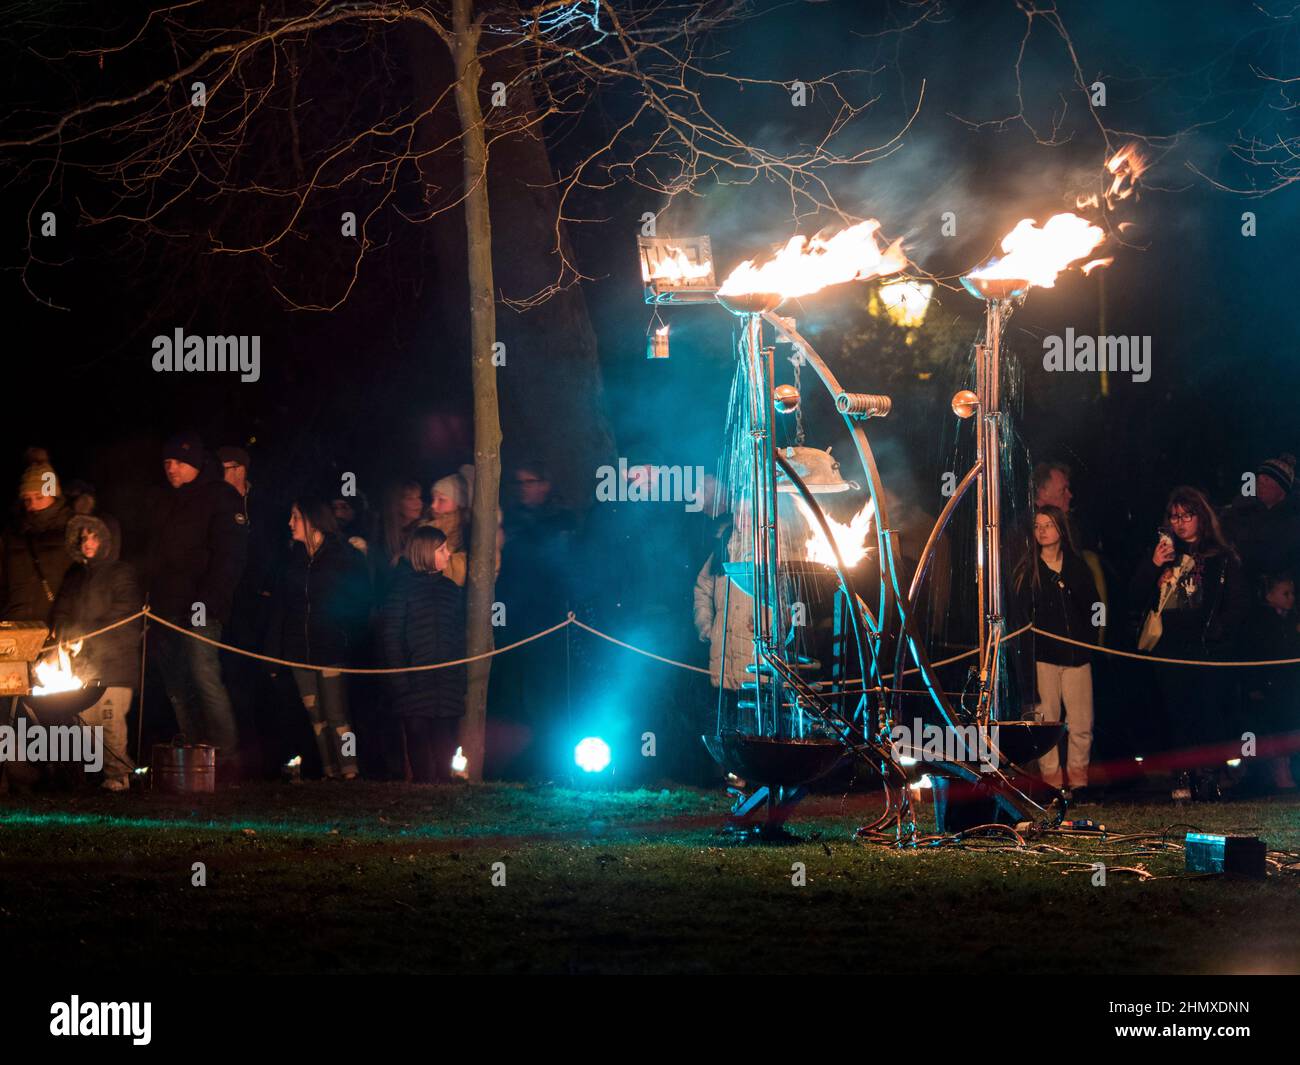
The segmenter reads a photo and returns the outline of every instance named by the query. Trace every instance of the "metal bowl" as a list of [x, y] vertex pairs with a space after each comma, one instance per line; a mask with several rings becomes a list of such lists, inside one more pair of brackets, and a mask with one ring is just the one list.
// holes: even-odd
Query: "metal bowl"
[[717, 294], [716, 299], [725, 309], [737, 315], [759, 314], [774, 310], [783, 302], [785, 297], [779, 293], [746, 293], [742, 294]]
[[1024, 279], [1002, 278], [984, 278], [969, 276], [963, 276], [960, 281], [969, 293], [980, 299], [991, 300], [1009, 299], [1024, 295], [1030, 286], [1029, 281]]
[[1064, 722], [1001, 721], [996, 723], [997, 730], [996, 745], [1003, 758], [1014, 765], [1021, 765], [1036, 759], [1059, 743], [1069, 730]]
[[829, 773], [849, 753], [844, 745], [834, 739], [800, 739], [765, 737], [731, 733], [718, 736], [703, 736], [702, 740], [713, 759], [726, 771], [744, 779], [747, 783], [791, 787], [811, 782]]
[[103, 686], [92, 685], [79, 689], [42, 695], [29, 694], [21, 697], [21, 702], [41, 724], [71, 723], [72, 719], [95, 704], [103, 694]]

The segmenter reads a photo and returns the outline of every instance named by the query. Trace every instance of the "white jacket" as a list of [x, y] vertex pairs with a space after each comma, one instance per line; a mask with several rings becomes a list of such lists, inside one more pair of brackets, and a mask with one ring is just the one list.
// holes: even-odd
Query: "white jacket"
[[751, 597], [735, 585], [731, 584], [729, 604], [727, 600], [728, 577], [711, 573], [712, 557], [700, 569], [694, 588], [694, 620], [698, 636], [710, 644], [709, 666], [713, 686], [718, 687], [722, 660], [724, 607], [727, 615], [726, 650], [726, 671], [722, 686], [729, 690], [736, 690], [753, 676], [745, 670], [753, 660], [753, 605]]

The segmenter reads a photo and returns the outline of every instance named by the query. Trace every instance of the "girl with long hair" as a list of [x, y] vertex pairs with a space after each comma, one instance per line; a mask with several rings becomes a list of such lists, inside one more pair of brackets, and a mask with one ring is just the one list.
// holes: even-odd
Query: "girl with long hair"
[[1056, 506], [1043, 504], [1035, 509], [1033, 529], [1034, 545], [1016, 571], [1014, 586], [1025, 614], [1039, 630], [1065, 638], [1059, 641], [1036, 633], [1032, 642], [1038, 698], [1036, 716], [1039, 721], [1059, 722], [1063, 713], [1068, 726], [1067, 763], [1064, 777], [1056, 747], [1041, 756], [1037, 765], [1044, 781], [1052, 787], [1074, 790], [1087, 787], [1093, 724], [1093, 696], [1091, 651], [1064, 640], [1096, 643], [1095, 606], [1099, 598], [1091, 570], [1075, 549], [1065, 513]]
[[353, 780], [358, 776], [355, 735], [350, 724], [347, 677], [336, 669], [351, 665], [364, 641], [370, 608], [370, 583], [364, 556], [340, 537], [331, 504], [325, 499], [298, 497], [291, 507], [289, 525], [294, 545], [279, 588], [270, 637], [278, 655], [325, 669], [292, 668], [293, 677], [315, 734], [325, 779]]

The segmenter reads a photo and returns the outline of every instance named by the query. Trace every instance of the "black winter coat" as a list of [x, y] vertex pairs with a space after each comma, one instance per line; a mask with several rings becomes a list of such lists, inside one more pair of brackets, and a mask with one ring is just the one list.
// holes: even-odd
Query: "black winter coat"
[[165, 618], [189, 626], [194, 602], [204, 603], [208, 620], [228, 623], [236, 587], [244, 567], [247, 550], [247, 526], [240, 494], [222, 479], [220, 465], [206, 459], [196, 480], [174, 489], [169, 487], [153, 521], [148, 566], [150, 608]]
[[[1197, 555], [1197, 567], [1182, 583], [1186, 591], [1172, 597], [1162, 612], [1163, 635], [1152, 653], [1157, 656], [1215, 660], [1228, 657], [1242, 637], [1250, 606], [1248, 593], [1240, 562], [1229, 552]], [[1174, 563], [1158, 569], [1147, 556], [1139, 565], [1131, 587], [1132, 601], [1141, 607], [1140, 618], [1156, 606], [1160, 578]], [[1187, 552], [1179, 542], [1177, 559]]]
[[268, 645], [268, 652], [290, 660], [325, 666], [346, 666], [352, 663], [365, 638], [371, 606], [370, 580], [365, 558], [359, 551], [337, 537], [327, 536], [315, 554], [309, 557], [303, 545], [295, 543], [275, 595]]
[[[118, 546], [109, 525], [99, 518], [78, 515], [69, 523], [67, 531], [67, 551], [73, 563], [64, 579], [54, 605], [54, 624], [59, 640], [66, 642], [106, 626], [138, 612], [143, 604], [143, 594], [133, 566], [118, 559]], [[97, 682], [105, 687], [139, 688], [141, 620], [87, 640], [73, 661], [74, 671], [81, 680]], [[80, 528], [84, 525], [94, 528], [102, 543], [94, 558], [88, 561], [79, 549]]]
[[[386, 668], [423, 665], [459, 659], [465, 656], [465, 619], [464, 592], [443, 575], [418, 573], [402, 560], [396, 568], [380, 618], [380, 643]], [[402, 716], [449, 718], [464, 716], [467, 673], [464, 664], [442, 669], [392, 675], [387, 680], [395, 712]]]
[[[1092, 624], [1092, 611], [1099, 598], [1092, 572], [1078, 555], [1064, 553], [1061, 572], [1057, 574], [1038, 556], [1037, 561], [1037, 587], [1027, 576], [1019, 590], [1021, 605], [1026, 617], [1039, 629], [1076, 640], [1096, 643], [1097, 627]], [[1033, 644], [1036, 660], [1062, 666], [1078, 666], [1091, 662], [1091, 652], [1084, 648], [1035, 635]]]
[[[73, 510], [61, 498], [43, 511], [25, 512], [5, 531], [0, 549], [0, 619], [38, 621], [49, 625], [51, 621], [53, 601], [72, 562], [67, 552], [64, 535]], [[42, 575], [50, 590], [48, 596], [41, 580]]]

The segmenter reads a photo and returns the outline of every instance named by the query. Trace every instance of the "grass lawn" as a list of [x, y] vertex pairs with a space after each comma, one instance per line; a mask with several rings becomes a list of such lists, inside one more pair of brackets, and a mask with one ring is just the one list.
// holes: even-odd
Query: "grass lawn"
[[[853, 842], [852, 830], [879, 809], [879, 796], [821, 797], [801, 805], [789, 826], [808, 842], [768, 848], [718, 836], [726, 797], [688, 789], [593, 792], [498, 785], [437, 788], [306, 783], [300, 786], [254, 785], [209, 796], [173, 797], [149, 794], [0, 795], [0, 927], [11, 968], [87, 973], [489, 972], [1300, 973], [1300, 876], [1276, 873], [1261, 882], [1182, 877], [1181, 850], [1132, 855], [1137, 843], [1053, 837], [1043, 842], [1070, 851], [961, 848], [901, 852]], [[1300, 799], [1185, 806], [1113, 803], [1078, 811], [1105, 823], [1110, 833], [1162, 830], [1188, 820], [1201, 829], [1263, 835], [1271, 849], [1300, 849]], [[1157, 880], [1111, 870], [1105, 886], [1093, 886], [1090, 869], [1069, 861], [1144, 866]], [[205, 863], [207, 885], [192, 886], [195, 862]], [[806, 887], [791, 884], [796, 861], [806, 866]], [[496, 862], [505, 863], [505, 886], [491, 884]]]

